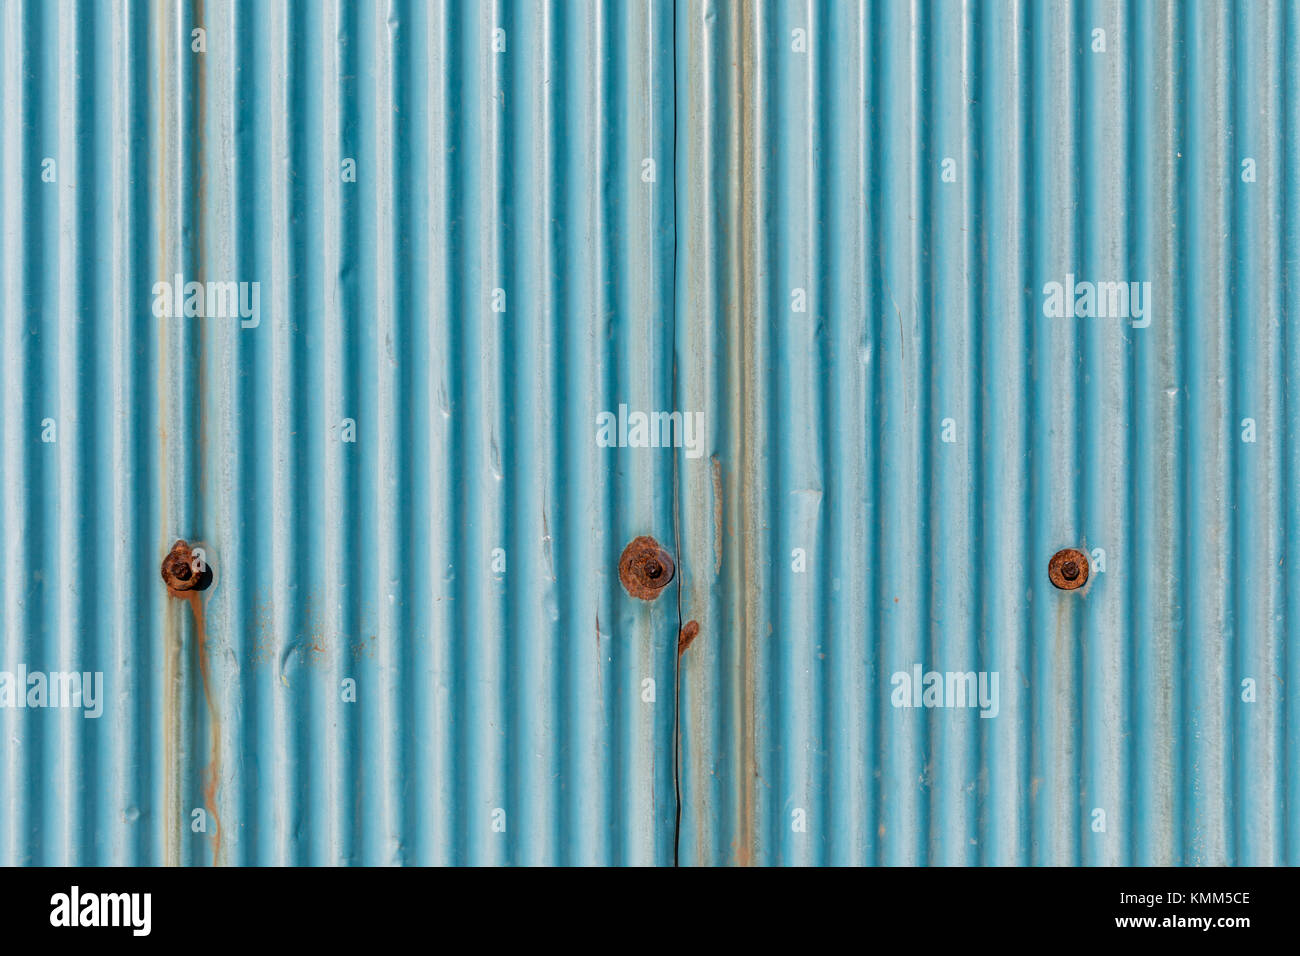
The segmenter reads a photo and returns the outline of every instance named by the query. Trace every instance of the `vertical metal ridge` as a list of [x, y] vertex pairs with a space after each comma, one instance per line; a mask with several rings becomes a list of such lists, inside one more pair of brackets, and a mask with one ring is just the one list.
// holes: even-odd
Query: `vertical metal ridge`
[[743, 646], [738, 674], [743, 694], [738, 745], [741, 843], [736, 849], [736, 863], [749, 863], [758, 853], [771, 853], [770, 813], [766, 812], [770, 795], [761, 782], [773, 778], [764, 756], [774, 752], [765, 745], [766, 721], [759, 710], [770, 697], [762, 681], [767, 676], [761, 649], [767, 645], [765, 597], [770, 581], [769, 557], [760, 540], [762, 514], [767, 495], [760, 438], [764, 431], [758, 375], [770, 367], [756, 321], [765, 312], [767, 297], [760, 282], [759, 256], [763, 253], [758, 232], [764, 217], [761, 203], [763, 180], [759, 156], [765, 144], [762, 29], [763, 21], [758, 4], [741, 4], [732, 40], [731, 62], [740, 64], [732, 91], [733, 115], [741, 117], [730, 146], [739, 180], [739, 194], [729, 198], [738, 246], [732, 253], [737, 278], [727, 313], [728, 349], [732, 357], [730, 401], [723, 400], [730, 416], [737, 473], [727, 497], [735, 501], [741, 560], [735, 565], [740, 574], [729, 582], [732, 612], [726, 628], [736, 633]]
[[[548, 398], [561, 427], [551, 447], [556, 457], [556, 485], [545, 506], [544, 546], [556, 604], [557, 720], [558, 757], [556, 831], [570, 836], [557, 850], [555, 861], [567, 865], [598, 865], [613, 862], [615, 770], [606, 712], [614, 690], [608, 667], [616, 625], [615, 608], [607, 601], [613, 589], [607, 573], [597, 574], [588, 590], [559, 587], [594, 566], [602, 543], [601, 530], [611, 526], [613, 509], [610, 484], [599, 481], [599, 451], [580, 438], [606, 393], [607, 364], [602, 346], [607, 311], [601, 278], [607, 271], [606, 231], [597, 190], [580, 188], [582, 183], [601, 182], [606, 147], [603, 121], [583, 122], [583, 117], [604, 118], [603, 91], [606, 59], [598, 56], [606, 6], [594, 3], [586, 9], [556, 6], [558, 126], [565, 134], [555, 145], [561, 178], [557, 182], [557, 319], [551, 333], [557, 364], [555, 384]], [[595, 650], [577, 635], [587, 635], [586, 615], [590, 614]]]
[[[349, 151], [343, 135], [344, 94], [339, 77], [345, 74], [339, 40], [343, 27], [343, 4], [330, 2], [322, 12], [318, 35], [309, 38], [319, 52], [320, 138], [314, 153], [319, 170], [320, 232], [319, 311], [322, 317], [319, 346], [320, 360], [316, 430], [321, 445], [319, 485], [323, 512], [336, 515], [346, 513], [350, 447], [329, 440], [333, 428], [349, 415], [347, 408], [353, 398], [345, 370], [348, 345], [344, 315], [346, 300], [340, 279], [346, 262], [352, 258], [345, 231], [347, 218], [342, 191], [354, 185], [343, 181], [343, 162]], [[352, 784], [347, 765], [352, 744], [351, 717], [343, 702], [344, 680], [355, 680], [354, 661], [368, 644], [345, 609], [350, 602], [349, 529], [331, 520], [320, 528], [319, 555], [320, 620], [323, 624], [329, 679], [321, 705], [323, 727], [333, 729], [318, 746], [320, 766], [317, 789], [323, 796], [321, 862], [332, 865], [357, 861], [349, 811]]]
[[406, 769], [402, 761], [401, 680], [407, 597], [400, 592], [406, 566], [402, 537], [406, 504], [401, 491], [409, 459], [402, 426], [406, 404], [398, 380], [408, 354], [404, 339], [403, 291], [406, 287], [399, 256], [398, 213], [403, 184], [396, 176], [400, 124], [396, 71], [404, 36], [403, 23], [389, 12], [384, 17], [376, 7], [358, 32], [359, 41], [370, 53], [371, 71], [362, 81], [370, 102], [358, 126], [370, 141], [374, 173], [367, 181], [374, 232], [373, 271], [363, 275], [363, 297], [373, 297], [375, 324], [361, 373], [362, 390], [368, 393], [362, 407], [372, 409], [376, 435], [373, 445], [360, 441], [364, 485], [374, 491], [372, 517], [374, 572], [364, 587], [374, 604], [377, 638], [372, 696], [379, 697], [373, 712], [376, 719], [366, 751], [372, 764], [366, 796], [374, 826], [373, 836], [365, 842], [364, 859], [376, 865], [401, 864], [401, 807]]
[[[875, 836], [871, 821], [877, 818], [870, 781], [873, 710], [868, 703], [876, 672], [871, 635], [874, 503], [868, 491], [874, 449], [868, 439], [873, 351], [867, 327], [870, 296], [870, 265], [863, 246], [871, 218], [869, 176], [871, 127], [867, 114], [871, 85], [870, 64], [863, 54], [869, 42], [866, 4], [827, 4], [826, 46], [831, 55], [821, 58], [817, 67], [818, 96], [826, 102], [820, 123], [830, 150], [819, 198], [818, 216], [826, 221], [824, 297], [822, 307], [828, 329], [819, 359], [828, 365], [820, 397], [829, 426], [825, 439], [825, 483], [823, 515], [828, 568], [834, 569], [820, 581], [827, 623], [821, 635], [826, 663], [820, 690], [826, 766], [823, 798], [818, 810], [833, 837], [826, 838], [822, 860], [833, 865], [848, 865], [869, 857]], [[845, 62], [844, 74], [835, 67]]]
[[1003, 104], [988, 117], [989, 142], [1000, 144], [1000, 157], [990, 157], [985, 190], [989, 207], [982, 241], [986, 254], [986, 283], [977, 313], [986, 320], [1004, 310], [1010, 320], [1001, 334], [985, 334], [983, 366], [989, 377], [982, 385], [981, 398], [987, 405], [987, 427], [979, 431], [981, 459], [988, 462], [988, 491], [984, 497], [985, 521], [990, 530], [987, 540], [988, 571], [978, 595], [986, 621], [987, 667], [1009, 677], [1001, 685], [1006, 718], [995, 720], [988, 732], [988, 757], [981, 770], [985, 799], [981, 862], [993, 865], [1022, 865], [1028, 861], [1028, 717], [1021, 691], [1028, 650], [1026, 618], [1029, 611], [1018, 590], [1007, 583], [1028, 573], [1025, 549], [1029, 517], [1022, 505], [1027, 496], [1026, 418], [1019, 413], [1021, 396], [1026, 393], [1025, 342], [1034, 308], [1020, 280], [1027, 254], [1024, 188], [1027, 160], [1023, 119], [1025, 48], [1023, 40], [1024, 5], [1004, 5], [984, 23], [988, 68], [981, 91], [988, 101]]
[[[206, 504], [197, 524], [213, 530], [199, 532], [211, 565], [232, 570], [242, 564], [244, 534], [237, 517], [237, 498], [224, 491], [236, 485], [241, 456], [240, 402], [212, 402], [210, 395], [237, 395], [239, 386], [239, 324], [202, 327], [197, 400], [191, 396], [191, 406], [198, 409], [199, 468], [194, 491]], [[242, 802], [242, 776], [238, 759], [244, 717], [240, 698], [242, 641], [250, 626], [244, 605], [222, 597], [204, 602], [204, 634], [207, 638], [208, 686], [197, 688], [201, 726], [194, 743], [202, 769], [199, 801], [215, 816], [212, 837], [216, 844], [215, 820], [230, 821]], [[195, 272], [216, 279], [238, 275], [236, 236], [222, 225], [235, 216], [236, 145], [235, 141], [236, 79], [232, 72], [206, 69], [198, 63], [194, 132], [196, 180]], [[196, 16], [208, 26], [213, 55], [235, 60], [234, 9], [197, 5]], [[238, 828], [222, 826], [219, 843], [206, 856], [223, 864], [241, 861], [245, 847]], [[207, 164], [202, 159], [212, 153], [223, 157], [223, 162]]]
[[[981, 77], [971, 68], [969, 34], [973, 12], [960, 18], [934, 17], [927, 29], [926, 69], [930, 87], [927, 122], [929, 146], [922, 167], [933, 172], [952, 160], [958, 173], [956, 182], [939, 181], [928, 186], [926, 284], [931, 290], [924, 309], [930, 315], [926, 338], [928, 354], [948, 354], [950, 361], [936, 363], [923, 414], [928, 479], [930, 526], [926, 548], [933, 561], [943, 566], [948, 553], [979, 553], [981, 549], [975, 515], [980, 483], [972, 448], [979, 428], [970, 383], [980, 369], [981, 356], [973, 334], [970, 306], [980, 282], [977, 261], [968, 254], [976, 231], [972, 184], [978, 182], [967, 89], [976, 89]], [[966, 721], [964, 714], [939, 712], [931, 722], [930, 759], [935, 781], [931, 794], [927, 862], [953, 866], [978, 861], [975, 791], [981, 728]], [[978, 629], [979, 607], [972, 599], [972, 581], [964, 574], [932, 577], [928, 589], [930, 639], [922, 662], [945, 660], [963, 668], [983, 669], [972, 640]], [[955, 447], [946, 447], [936, 430], [948, 421], [954, 426]]]
[[[1077, 393], [1080, 449], [1078, 466], [1083, 532], [1078, 539], [1086, 554], [1099, 547], [1107, 556], [1108, 567], [1095, 593], [1090, 593], [1087, 620], [1083, 623], [1081, 641], [1082, 810], [1085, 821], [1093, 808], [1109, 808], [1109, 825], [1124, 825], [1121, 794], [1132, 790], [1125, 773], [1124, 741], [1130, 732], [1127, 701], [1132, 700], [1122, 638], [1131, 569], [1124, 562], [1132, 522], [1122, 475], [1126, 472], [1127, 438], [1132, 425], [1127, 384], [1131, 376], [1128, 366], [1137, 332], [1095, 324], [1082, 332], [1082, 391]], [[1080, 194], [1088, 199], [1080, 220], [1080, 268], [1085, 274], [1109, 278], [1123, 276], [1128, 268], [1126, 199], [1130, 192], [1122, 157], [1127, 148], [1124, 98], [1129, 62], [1128, 51], [1117, 43], [1104, 70], [1087, 61], [1088, 49], [1080, 53], [1081, 129]], [[1121, 22], [1118, 2], [1091, 2], [1082, 6], [1077, 35], [1088, 36], [1093, 23], [1116, 34]], [[1115, 840], [1083, 842], [1080, 862], [1089, 865], [1125, 864], [1126, 848]]]
[[[1232, 517], [1226, 505], [1228, 476], [1227, 418], [1228, 344], [1223, 317], [1230, 305], [1225, 298], [1229, 280], [1224, 253], [1226, 194], [1222, 171], [1228, 156], [1227, 123], [1228, 40], [1232, 31], [1221, 10], [1188, 8], [1190, 92], [1188, 186], [1196, 197], [1190, 222], [1188, 274], [1193, 278], [1185, 313], [1192, 333], [1187, 336], [1188, 443], [1196, 465], [1188, 470], [1187, 500], [1189, 557], [1206, 582], [1191, 593], [1188, 620], [1186, 722], [1186, 860], [1193, 865], [1221, 865], [1230, 861], [1230, 825], [1225, 791], [1227, 783], [1224, 694], [1227, 676], [1221, 644], [1233, 641], [1228, 580], [1233, 572], [1229, 549]], [[1205, 641], [1202, 635], [1218, 634], [1221, 641]]]
[[[1185, 393], [1177, 328], [1172, 321], [1158, 322], [1153, 319], [1150, 348], [1135, 349], [1135, 395], [1145, 394], [1149, 400], [1135, 404], [1137, 434], [1165, 436], [1166, 454], [1157, 457], [1154, 442], [1132, 442], [1136, 533], [1132, 555], [1137, 623], [1131, 629], [1134, 651], [1134, 798], [1132, 802], [1134, 865], [1147, 865], [1181, 858], [1181, 836], [1177, 805], [1181, 764], [1175, 728], [1180, 720], [1179, 691], [1168, 678], [1178, 670], [1183, 598], [1179, 587], [1177, 555], [1181, 553], [1181, 479], [1183, 459], [1180, 431]], [[1133, 33], [1142, 39], [1133, 63], [1135, 72], [1133, 121], [1137, 136], [1133, 164], [1136, 171], [1134, 275], [1172, 275], [1180, 261], [1183, 224], [1178, 214], [1175, 174], [1184, 133], [1177, 101], [1177, 52], [1179, 40], [1173, 9], [1134, 4]], [[1167, 290], [1169, 317], [1181, 313], [1181, 291], [1176, 286]], [[1146, 229], [1144, 223], [1170, 218], [1168, 233]], [[1139, 830], [1147, 839], [1136, 841]]]
[[449, 186], [452, 176], [450, 116], [454, 93], [449, 77], [452, 52], [450, 48], [448, 3], [440, 2], [426, 10], [427, 116], [428, 261], [429, 273], [424, 285], [428, 311], [427, 380], [416, 394], [428, 406], [427, 473], [428, 511], [424, 531], [429, 551], [428, 632], [416, 636], [427, 653], [427, 672], [421, 668], [429, 724], [432, 728], [427, 769], [422, 774], [418, 794], [426, 787], [430, 798], [422, 803], [428, 838], [420, 841], [419, 860], [445, 866], [455, 860], [455, 756], [453, 663], [450, 637], [439, 640], [437, 635], [452, 635], [454, 623], [453, 540], [443, 530], [453, 523], [454, 506], [450, 473], [453, 413], [450, 390], [454, 363], [449, 348], [453, 309], [450, 246], [452, 212]]
[[[1295, 94], [1300, 77], [1300, 16], [1292, 6], [1284, 5], [1284, 53], [1282, 59], [1284, 80], [1281, 131], [1286, 144], [1285, 159], [1279, 161], [1279, 188], [1282, 192], [1284, 262], [1291, 263], [1300, 258], [1300, 190], [1295, 187], [1300, 169], [1300, 154], [1289, 146], [1300, 133], [1300, 96]], [[1288, 269], [1284, 271], [1282, 312], [1284, 347], [1284, 419], [1285, 475], [1293, 476], [1300, 472], [1300, 392], [1291, 385], [1300, 380], [1300, 345], [1289, 320], [1300, 313], [1300, 282], [1294, 282]], [[1284, 809], [1282, 855], [1278, 862], [1291, 866], [1300, 865], [1300, 695], [1288, 694], [1283, 698], [1283, 731], [1279, 733], [1285, 778], [1282, 805]], [[1294, 479], [1285, 483], [1285, 541], [1300, 540], [1300, 500]], [[1300, 686], [1300, 656], [1289, 641], [1283, 643], [1281, 670], [1287, 686]], [[1300, 595], [1293, 586], [1286, 590], [1284, 633], [1289, 637], [1300, 624]]]
[[[1241, 180], [1242, 155], [1255, 159], [1261, 188], [1286, 195], [1282, 180], [1284, 139], [1280, 125], [1260, 122], [1260, 115], [1282, 116], [1284, 106], [1283, 5], [1242, 9], [1233, 107], [1238, 148], [1232, 158], [1236, 234], [1258, 236], [1258, 246], [1235, 245], [1238, 275], [1234, 286], [1246, 301], [1236, 314], [1250, 317], [1247, 336], [1238, 337], [1238, 382], [1230, 424], [1240, 427], [1245, 417], [1275, 424], [1284, 420], [1283, 408], [1285, 348], [1282, 267], [1284, 201], [1264, 201]], [[1258, 463], [1248, 459], [1238, 464], [1234, 497], [1241, 502], [1234, 549], [1247, 569], [1235, 577], [1239, 643], [1229, 692], [1240, 697], [1242, 674], [1275, 674], [1284, 670], [1285, 626], [1285, 550], [1283, 441], [1267, 438], [1260, 443]], [[1243, 759], [1237, 764], [1233, 793], [1238, 833], [1233, 862], [1256, 866], [1284, 858], [1283, 753], [1277, 747], [1284, 718], [1279, 697], [1270, 692], [1253, 712], [1237, 708], [1235, 734]], [[1254, 108], [1250, 91], [1258, 91], [1264, 109]]]
[[[460, 659], [458, 581], [459, 537], [455, 532], [458, 512], [456, 471], [461, 465], [456, 437], [462, 412], [459, 403], [459, 363], [455, 361], [457, 341], [456, 297], [462, 293], [458, 283], [458, 205], [456, 201], [459, 170], [455, 149], [457, 110], [453, 108], [458, 91], [452, 77], [457, 60], [453, 13], [446, 4], [440, 6], [430, 36], [437, 39], [438, 62], [445, 64], [438, 91], [441, 123], [433, 128], [438, 148], [430, 147], [431, 171], [430, 194], [436, 197], [431, 248], [437, 250], [436, 265], [430, 277], [430, 296], [438, 300], [433, 312], [430, 348], [435, 358], [435, 441], [430, 458], [434, 511], [430, 525], [437, 573], [432, 628], [428, 638], [434, 648], [434, 664], [438, 690], [437, 714], [440, 746], [435, 767], [438, 790], [436, 805], [442, 812], [435, 829], [440, 839], [437, 863], [463, 861], [462, 827], [456, 824], [464, 800], [457, 769], [460, 758], [460, 723], [455, 716], [463, 712], [461, 690], [455, 679]], [[442, 245], [433, 245], [440, 237]]]
[[[113, 546], [103, 558], [113, 581], [126, 582], [121, 591], [126, 600], [115, 600], [107, 614], [109, 624], [99, 649], [103, 669], [118, 668], [128, 686], [139, 687], [142, 679], [132, 651], [140, 639], [131, 611], [143, 598], [128, 573], [131, 554], [139, 550], [138, 534], [131, 519], [132, 477], [138, 475], [129, 452], [133, 430], [130, 409], [132, 353], [133, 342], [127, 325], [118, 322], [104, 333], [100, 374], [108, 392], [101, 395], [101, 409], [107, 420], [108, 460], [99, 472], [109, 474], [103, 532]], [[143, 732], [140, 718], [143, 694], [136, 692], [119, 716], [118, 744], [100, 758], [101, 778], [107, 784], [108, 799], [99, 798], [96, 828], [105, 834], [105, 851], [96, 862], [106, 865], [133, 865], [143, 860], [147, 828], [132, 826], [140, 817], [140, 779], [133, 771]], [[102, 269], [102, 289], [108, 301], [125, 302], [134, 271], [131, 252], [132, 196], [131, 156], [114, 149], [103, 173], [110, 185], [102, 196], [109, 221], [104, 230], [110, 261], [118, 266]], [[97, 27], [96, 34], [102, 37], [101, 58], [109, 89], [121, 89], [118, 95], [103, 93], [97, 104], [106, 144], [128, 139], [131, 119], [126, 105], [131, 96], [128, 42], [134, 31], [125, 6], [117, 5]], [[0, 861], [10, 859], [0, 846]]]
[[[54, 554], [74, 553], [77, 541], [76, 527], [87, 519], [77, 476], [87, 468], [86, 439], [90, 434], [76, 374], [82, 361], [85, 337], [74, 335], [76, 317], [83, 303], [84, 281], [70, 287], [60, 281], [55, 303], [53, 354], [54, 391], [49, 400], [54, 413], [64, 426], [64, 447], [49, 485], [55, 492], [54, 527], [50, 529], [55, 541]], [[57, 117], [55, 135], [63, 161], [61, 187], [55, 200], [55, 219], [60, 240], [52, 271], [59, 280], [76, 275], [83, 246], [76, 207], [68, 188], [86, 188], [88, 175], [80, 135], [85, 109], [75, 91], [80, 58], [67, 20], [71, 20], [71, 5], [65, 1], [54, 9], [58, 48], [55, 54]], [[48, 852], [51, 864], [71, 862], [75, 845], [85, 842], [81, 832], [86, 813], [74, 795], [83, 790], [78, 772], [84, 721], [71, 713], [59, 714], [46, 754], [49, 762], [46, 772], [57, 790], [71, 796], [51, 804], [48, 828], [62, 837]], [[52, 637], [54, 661], [86, 657], [89, 649], [82, 643], [86, 625], [82, 609], [86, 596], [86, 582], [76, 582], [63, 600], [58, 601]]]
[[[918, 397], [923, 387], [917, 354], [924, 336], [918, 298], [923, 267], [920, 216], [922, 135], [918, 61], [923, 41], [917, 3], [901, 7], [886, 5], [881, 22], [882, 90], [877, 102], [881, 115], [881, 190], [892, 199], [882, 207], [882, 313], [878, 330], [882, 370], [879, 418], [881, 453], [889, 465], [881, 471], [882, 545], [894, 557], [881, 567], [882, 671], [904, 670], [919, 662], [925, 668], [926, 620], [920, 577], [925, 505], [929, 491], [923, 483]], [[893, 708], [883, 713], [881, 738], [882, 790], [892, 797], [882, 804], [882, 863], [889, 865], [924, 864], [927, 850], [925, 776], [927, 724]]]
[[[27, 591], [26, 552], [31, 548], [26, 488], [30, 488], [29, 461], [31, 445], [24, 441], [23, 423], [30, 420], [32, 390], [28, 388], [26, 328], [28, 319], [26, 302], [27, 244], [21, 240], [31, 188], [24, 183], [22, 188], [4, 191], [4, 354], [19, 356], [3, 364], [5, 415], [0, 417], [0, 428], [4, 429], [4, 504], [4, 534], [14, 544], [5, 550], [3, 637], [6, 658], [25, 656], [27, 628], [23, 597]], [[4, 107], [7, 131], [0, 152], [4, 159], [5, 183], [31, 162], [25, 122], [12, 123], [12, 116], [23, 117], [23, 79], [27, 64], [27, 5], [9, 3], [4, 9]], [[25, 833], [32, 809], [30, 800], [7, 800], [4, 806], [4, 849], [7, 861], [30, 862]], [[29, 779], [30, 745], [21, 736], [5, 749], [5, 780]]]

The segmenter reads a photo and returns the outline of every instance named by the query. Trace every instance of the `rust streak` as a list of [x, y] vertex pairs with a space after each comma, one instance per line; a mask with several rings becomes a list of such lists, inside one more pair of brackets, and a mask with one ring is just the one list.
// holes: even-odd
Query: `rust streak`
[[165, 626], [166, 658], [164, 684], [164, 735], [163, 750], [164, 772], [164, 818], [167, 823], [165, 827], [164, 866], [180, 866], [179, 836], [183, 824], [179, 798], [177, 741], [179, 737], [180, 718], [178, 689], [179, 681], [181, 639], [176, 617], [168, 613]]
[[[211, 692], [210, 671], [204, 615], [201, 592], [212, 584], [213, 572], [206, 560], [200, 558], [207, 553], [203, 546], [193, 549], [183, 538], [177, 541], [162, 562], [160, 571], [169, 595], [187, 601], [192, 613], [195, 627], [195, 648], [211, 733], [209, 763], [203, 774], [203, 793], [205, 805], [214, 820], [213, 865], [220, 865], [222, 846], [222, 829], [217, 803], [221, 761], [220, 745], [221, 733], [220, 715]], [[176, 689], [179, 684], [179, 655], [181, 642], [178, 635], [169, 641], [165, 708], [168, 716], [165, 744], [165, 764], [170, 768], [177, 767], [176, 740], [179, 735], [179, 717]], [[169, 771], [165, 798], [169, 819], [180, 821], [179, 792]], [[169, 844], [168, 865], [179, 864], [179, 850], [173, 855]], [[169, 617], [168, 632], [174, 633]]]
[[211, 693], [209, 675], [210, 671], [202, 600], [198, 593], [192, 592], [186, 597], [195, 620], [195, 644], [204, 696], [209, 718], [211, 736], [209, 762], [203, 774], [203, 789], [204, 801], [214, 821], [213, 855], [213, 866], [220, 865], [222, 846], [222, 825], [217, 803], [217, 792], [220, 781], [221, 753], [220, 748], [220, 715]]

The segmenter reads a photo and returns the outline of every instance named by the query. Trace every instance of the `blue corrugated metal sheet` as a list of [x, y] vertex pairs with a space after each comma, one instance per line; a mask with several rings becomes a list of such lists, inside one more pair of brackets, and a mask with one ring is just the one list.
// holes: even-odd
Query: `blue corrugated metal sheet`
[[[0, 395], [0, 862], [44, 864], [625, 863], [696, 863], [1300, 864], [1300, 655], [1289, 651], [1298, 612], [1284, 553], [1300, 529], [1292, 472], [1300, 467], [1300, 351], [1287, 325], [1297, 302], [1300, 13], [1285, 3], [1007, 2], [155, 3], [9, 1], [0, 10], [0, 223]], [[620, 409], [704, 413], [700, 451], [599, 447], [596, 416]], [[3, 672], [103, 672], [102, 713], [4, 706]], [[162, 316], [157, 282], [258, 282], [253, 315]], [[996, 707], [913, 707], [898, 678], [916, 669], [998, 676]], [[1141, 317], [1053, 316], [1049, 283], [1148, 282]], [[624, 545], [650, 533], [676, 557], [677, 579], [654, 603], [630, 598], [616, 575]], [[194, 603], [167, 596], [158, 567], [176, 538], [203, 545], [216, 580]], [[1089, 551], [1095, 566], [1083, 590], [1050, 586], [1047, 560], [1065, 546]], [[688, 619], [701, 633], [681, 659], [679, 836], [675, 788], [675, 642]]]

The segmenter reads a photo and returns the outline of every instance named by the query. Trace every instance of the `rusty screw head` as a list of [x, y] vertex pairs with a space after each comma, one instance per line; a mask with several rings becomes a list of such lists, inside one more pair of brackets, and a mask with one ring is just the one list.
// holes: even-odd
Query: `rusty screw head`
[[201, 561], [185, 540], [176, 540], [171, 550], [162, 562], [161, 575], [171, 595], [181, 597], [192, 591], [200, 591], [205, 589], [212, 583], [212, 571], [205, 561]]
[[1054, 554], [1049, 562], [1049, 577], [1053, 586], [1063, 590], [1071, 590], [1081, 588], [1088, 580], [1090, 567], [1088, 558], [1078, 549], [1063, 549]]
[[627, 545], [619, 561], [619, 577], [625, 588], [631, 596], [645, 600], [654, 600], [672, 580], [675, 573], [675, 566], [671, 557], [652, 536], [639, 536]]

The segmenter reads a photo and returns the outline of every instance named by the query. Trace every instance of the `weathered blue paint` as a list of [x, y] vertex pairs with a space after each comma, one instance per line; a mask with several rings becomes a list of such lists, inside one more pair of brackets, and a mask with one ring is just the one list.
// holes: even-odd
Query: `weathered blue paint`
[[[36, 864], [672, 864], [674, 857], [674, 650], [680, 625], [696, 619], [701, 634], [681, 661], [682, 864], [1300, 864], [1300, 666], [1285, 546], [1299, 537], [1300, 349], [1288, 329], [1297, 298], [1300, 14], [1284, 3], [994, 2], [163, 3], [13, 2], [0, 8], [0, 303], [0, 670], [103, 672], [103, 713], [0, 707], [0, 862]], [[620, 408], [705, 414], [703, 451], [597, 447], [596, 417]], [[998, 673], [998, 709], [893, 707], [894, 674], [921, 670]], [[1150, 282], [1144, 315], [1130, 319], [1045, 315], [1049, 282]], [[186, 280], [259, 283], [255, 315], [157, 316], [154, 283]], [[204, 545], [217, 579], [202, 598], [208, 693], [192, 607], [165, 594], [158, 565], [177, 537]], [[652, 534], [677, 556], [677, 580], [658, 602], [634, 601], [617, 582], [618, 554], [638, 534]], [[1055, 591], [1046, 562], [1059, 547], [1105, 551], [1084, 591]]]

